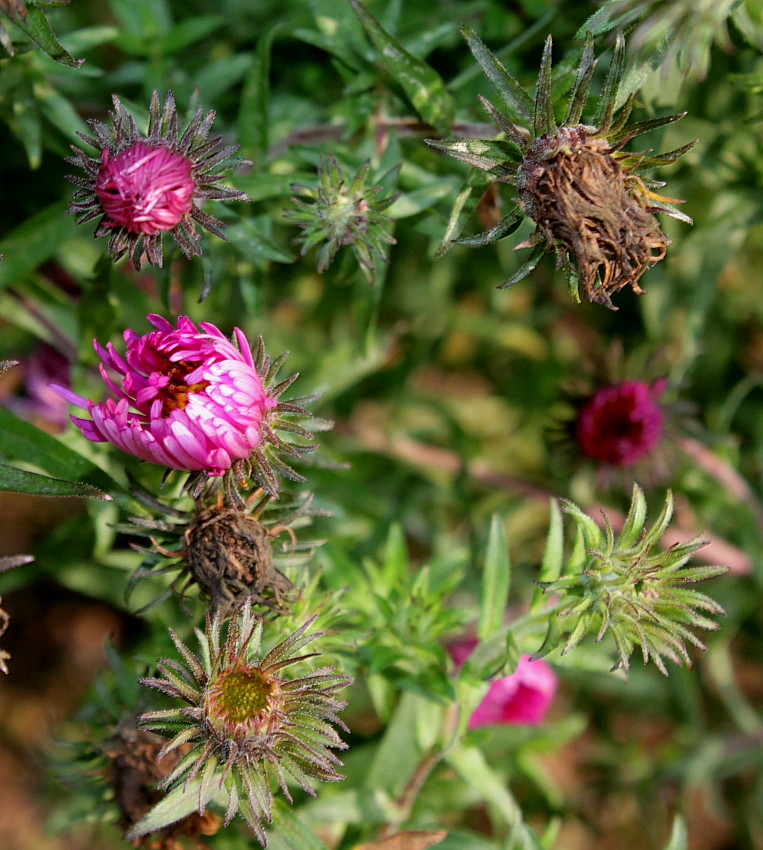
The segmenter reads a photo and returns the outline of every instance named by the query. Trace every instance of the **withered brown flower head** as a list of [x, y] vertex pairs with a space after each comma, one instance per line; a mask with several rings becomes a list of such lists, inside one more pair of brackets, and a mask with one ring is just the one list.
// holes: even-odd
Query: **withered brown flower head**
[[135, 485], [132, 493], [149, 508], [169, 516], [172, 520], [132, 517], [124, 532], [149, 536], [151, 546], [133, 545], [147, 556], [144, 563], [133, 575], [131, 583], [143, 578], [177, 571], [177, 575], [166, 592], [154, 600], [147, 607], [162, 601], [171, 592], [176, 593], [182, 604], [191, 588], [195, 585], [202, 598], [208, 601], [212, 614], [226, 619], [246, 600], [273, 616], [287, 613], [292, 599], [293, 583], [281, 570], [304, 565], [309, 561], [315, 548], [325, 541], [298, 539], [291, 527], [309, 523], [311, 517], [327, 513], [312, 506], [313, 496], [308, 493], [292, 501], [274, 502], [261, 489], [252, 494], [249, 505], [239, 508], [225, 505], [221, 496], [209, 503], [200, 498], [191, 514], [163, 504]]
[[[189, 744], [159, 758], [159, 754], [166, 743], [165, 739], [155, 733], [136, 727], [134, 718], [121, 723], [104, 747], [104, 753], [109, 761], [108, 778], [120, 816], [120, 827], [126, 832], [166, 795], [155, 788], [191, 748]], [[182, 838], [188, 838], [199, 848], [207, 846], [197, 840], [197, 835], [213, 835], [220, 829], [222, 819], [208, 810], [202, 814], [193, 812], [180, 820], [153, 833], [137, 838], [132, 845], [149, 850], [183, 850]]]
[[638, 283], [642, 274], [666, 255], [667, 240], [652, 212], [646, 188], [639, 178], [621, 167], [606, 139], [598, 136], [596, 128], [583, 125], [561, 127], [556, 135], [546, 135], [534, 140], [518, 168], [517, 185], [527, 215], [534, 220], [549, 246], [554, 245], [563, 265], [574, 266], [587, 299], [612, 306], [608, 296], [628, 284], [639, 294], [644, 293]]
[[[572, 298], [579, 300], [578, 288], [581, 284], [585, 299], [614, 308], [610, 296], [627, 285], [641, 295], [640, 276], [665, 256], [668, 241], [654, 214], [660, 211], [691, 224], [691, 220], [671, 205], [678, 201], [658, 195], [651, 190], [664, 184], [638, 176], [643, 169], [672, 163], [696, 143], [657, 156], [622, 151], [623, 146], [635, 136], [683, 118], [685, 112], [627, 126], [635, 95], [631, 93], [620, 111], [616, 113], [617, 96], [626, 61], [623, 37], [618, 38], [593, 124], [580, 123], [595, 66], [592, 36], [587, 37], [563, 122], [557, 124], [551, 97], [551, 37], [546, 42], [535, 99], [531, 99], [504, 67], [471, 30], [463, 30], [472, 52], [500, 95], [510, 119], [482, 97], [482, 104], [506, 138], [498, 140], [426, 141], [433, 146], [516, 187], [519, 195], [515, 208], [496, 225], [478, 236], [455, 240], [459, 244], [486, 245], [516, 231], [525, 215], [537, 224], [533, 236], [516, 247], [532, 247], [531, 257], [500, 289], [511, 285], [531, 273], [545, 251], [556, 251], [557, 265], [567, 272]], [[513, 119], [531, 128], [531, 133], [513, 124]]]

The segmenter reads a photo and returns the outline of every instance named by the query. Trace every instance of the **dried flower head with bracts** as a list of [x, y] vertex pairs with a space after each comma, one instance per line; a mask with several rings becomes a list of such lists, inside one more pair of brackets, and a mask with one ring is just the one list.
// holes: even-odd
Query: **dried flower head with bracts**
[[[668, 675], [663, 656], [680, 665], [682, 661], [691, 666], [686, 643], [706, 649], [691, 628], [714, 630], [719, 626], [705, 614], [725, 614], [723, 608], [708, 596], [693, 589], [690, 585], [728, 572], [725, 566], [686, 566], [694, 552], [709, 542], [704, 535], [663, 551], [656, 548], [672, 517], [673, 499], [669, 490], [661, 515], [650, 529], [646, 530], [646, 501], [639, 485], [634, 485], [631, 507], [620, 533], [616, 535], [606, 515], [603, 529], [571, 502], [563, 500], [563, 510], [573, 518], [582, 536], [583, 545], [567, 566], [565, 575], [553, 582], [539, 583], [545, 593], [560, 595], [562, 629], [568, 618], [573, 623], [562, 653], [570, 652], [588, 633], [594, 633], [598, 643], [608, 631], [613, 635], [619, 659], [612, 669], [629, 670], [629, 659], [636, 646], [641, 648], [644, 664], [651, 658], [662, 673]], [[557, 643], [551, 639], [560, 629], [558, 617], [552, 617], [546, 642], [535, 657], [540, 657]]]
[[[252, 479], [274, 498], [278, 491], [277, 474], [298, 481], [306, 480], [277, 456], [282, 453], [295, 458], [316, 448], [315, 444], [297, 444], [279, 436], [277, 430], [311, 441], [313, 436], [293, 420], [308, 415], [303, 406], [318, 397], [313, 395], [281, 401], [278, 397], [298, 378], [297, 374], [273, 384], [286, 354], [272, 360], [265, 353], [262, 337], [253, 353], [245, 334], [237, 327], [229, 341], [215, 325], [201, 321], [198, 327], [186, 317], [179, 317], [176, 327], [159, 315], [152, 314], [146, 317], [156, 330], [140, 336], [131, 330], [124, 331], [127, 352], [124, 359], [110, 343], [104, 348], [94, 340], [104, 382], [118, 398], [94, 403], [61, 385], [53, 385], [63, 397], [90, 413], [92, 420], [71, 417], [87, 439], [98, 442], [108, 441], [132, 455], [169, 468], [194, 472], [187, 486], [196, 498], [204, 489], [210, 477], [224, 476], [225, 493], [236, 502], [236, 487]], [[107, 370], [119, 376], [116, 383]]]
[[[346, 705], [335, 694], [353, 681], [330, 667], [317, 668], [292, 679], [280, 673], [289, 666], [318, 654], [295, 655], [321, 633], [306, 633], [314, 617], [264, 655], [261, 651], [262, 623], [256, 619], [249, 604], [244, 604], [228, 623], [226, 638], [222, 640], [223, 619], [207, 615], [206, 633], [197, 632], [202, 654], [196, 656], [171, 632], [184, 663], [163, 659], [158, 666], [165, 678], [147, 678], [141, 682], [187, 704], [182, 708], [147, 712], [139, 719], [142, 727], [174, 735], [162, 751], [161, 756], [191, 742], [192, 748], [160, 785], [175, 788], [169, 795], [194, 793], [201, 813], [214, 797], [227, 797], [225, 826], [237, 812], [243, 816], [263, 846], [267, 843], [262, 821], [270, 821], [272, 801], [269, 778], [273, 772], [286, 798], [291, 802], [288, 779], [313, 796], [312, 780], [337, 781], [343, 778], [335, 769], [341, 763], [331, 750], [347, 748], [331, 724], [346, 728], [336, 714]], [[127, 835], [134, 838], [163, 825], [149, 815]]]
[[370, 163], [365, 162], [349, 180], [334, 156], [322, 157], [318, 171], [318, 184], [316, 188], [294, 184], [291, 189], [300, 196], [291, 198], [296, 208], [286, 212], [285, 217], [293, 221], [304, 231], [301, 238], [301, 255], [305, 254], [314, 247], [319, 246], [317, 254], [317, 271], [322, 274], [332, 263], [338, 250], [344, 246], [351, 246], [358, 263], [369, 281], [373, 283], [379, 262], [388, 263], [386, 245], [397, 243], [386, 229], [392, 219], [383, 213], [399, 195], [388, 195], [382, 185], [367, 185]]
[[84, 169], [86, 177], [72, 176], [68, 177], [78, 188], [68, 212], [75, 214], [79, 224], [100, 218], [94, 237], [109, 235], [108, 250], [115, 262], [128, 253], [136, 269], [141, 268], [144, 251], [149, 264], [162, 266], [162, 232], [169, 231], [186, 257], [202, 254], [196, 223], [224, 240], [223, 223], [202, 210], [198, 203], [204, 199], [249, 200], [243, 192], [219, 184], [228, 170], [247, 161], [231, 158], [239, 145], [220, 147], [220, 137], [208, 139], [215, 113], [198, 108], [181, 135], [173, 93], [168, 91], [161, 112], [158, 95], [154, 91], [151, 101], [147, 136], [140, 134], [133, 119], [117, 97], [113, 95], [114, 111], [110, 114], [111, 126], [91, 119], [92, 137], [80, 134], [86, 143], [98, 152], [94, 157], [73, 146], [74, 155], [66, 160]]
[[[316, 547], [326, 541], [297, 539], [295, 530], [309, 523], [312, 517], [328, 513], [314, 507], [312, 494], [307, 493], [294, 500], [280, 499], [274, 503], [262, 490], [255, 491], [247, 500], [250, 506], [245, 510], [226, 507], [219, 493], [214, 503], [208, 504], [199, 499], [193, 512], [185, 512], [161, 503], [134, 482], [131, 493], [152, 511], [164, 514], [167, 518], [130, 517], [130, 525], [119, 528], [125, 533], [149, 537], [151, 546], [133, 544], [133, 548], [145, 554], [145, 560], [131, 578], [128, 591], [141, 579], [178, 572], [170, 586], [142, 610], [162, 602], [174, 591], [182, 605], [189, 589], [195, 585], [203, 598], [209, 600], [212, 614], [226, 618], [248, 598], [253, 604], [272, 614], [287, 614], [294, 585], [282, 570], [307, 565]], [[275, 540], [282, 535], [286, 538], [276, 546]]]
[[472, 52], [500, 95], [506, 115], [482, 97], [482, 104], [505, 137], [499, 140], [470, 140], [444, 141], [426, 140], [429, 144], [516, 187], [519, 197], [516, 207], [495, 226], [479, 236], [456, 240], [459, 244], [486, 245], [513, 233], [526, 215], [537, 224], [532, 238], [516, 246], [533, 248], [528, 261], [500, 289], [523, 279], [534, 269], [545, 251], [556, 251], [557, 265], [567, 272], [571, 296], [579, 301], [578, 285], [582, 285], [584, 298], [613, 308], [611, 296], [626, 285], [641, 294], [640, 279], [645, 272], [665, 256], [667, 239], [654, 215], [660, 211], [691, 224], [691, 220], [672, 205], [678, 201], [658, 195], [652, 190], [664, 184], [641, 177], [642, 170], [671, 163], [692, 148], [695, 142], [661, 155], [622, 150], [633, 137], [681, 119], [685, 112], [628, 125], [635, 94], [630, 94], [619, 113], [615, 110], [625, 61], [624, 39], [618, 37], [593, 124], [581, 123], [595, 64], [592, 37], [588, 34], [563, 122], [557, 124], [551, 97], [551, 37], [546, 42], [534, 101], [471, 30], [463, 30]]
[[[121, 723], [104, 745], [103, 751], [108, 760], [108, 782], [120, 815], [119, 827], [125, 832], [142, 819], [166, 795], [155, 788], [177, 765], [190, 748], [189, 744], [159, 758], [159, 754], [166, 743], [164, 738], [147, 730], [138, 728], [134, 717]], [[206, 846], [196, 836], [216, 834], [221, 826], [221, 819], [210, 810], [200, 814], [194, 811], [167, 827], [137, 839], [133, 845], [146, 850], [183, 850], [183, 839], [189, 838], [198, 849]]]

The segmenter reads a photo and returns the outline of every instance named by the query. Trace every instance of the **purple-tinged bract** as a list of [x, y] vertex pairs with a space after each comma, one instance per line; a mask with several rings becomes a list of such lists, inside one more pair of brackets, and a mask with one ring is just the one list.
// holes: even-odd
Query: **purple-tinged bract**
[[110, 114], [111, 126], [95, 120], [89, 121], [94, 136], [81, 136], [98, 153], [93, 156], [73, 146], [74, 156], [67, 161], [84, 169], [86, 177], [73, 176], [69, 178], [78, 188], [68, 212], [76, 214], [79, 224], [100, 218], [94, 237], [109, 235], [108, 250], [115, 261], [129, 253], [134, 267], [141, 268], [144, 252], [149, 264], [161, 266], [163, 261], [161, 233], [169, 230], [186, 257], [202, 254], [196, 223], [224, 240], [223, 222], [201, 210], [199, 202], [205, 199], [249, 200], [244, 192], [219, 185], [227, 170], [246, 161], [231, 158], [239, 146], [220, 146], [221, 138], [208, 139], [215, 113], [198, 108], [181, 135], [178, 128], [178, 119], [173, 93], [168, 92], [161, 112], [156, 91], [151, 101], [147, 136], [140, 135], [133, 119], [117, 97], [113, 95], [114, 111]]

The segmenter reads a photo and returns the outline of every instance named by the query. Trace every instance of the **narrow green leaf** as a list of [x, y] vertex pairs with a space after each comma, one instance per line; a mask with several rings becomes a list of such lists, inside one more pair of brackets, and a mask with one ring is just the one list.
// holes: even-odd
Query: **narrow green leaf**
[[251, 66], [243, 87], [237, 126], [242, 155], [260, 162], [266, 157], [269, 147], [270, 60], [272, 43], [281, 24], [277, 24], [259, 38], [252, 57]]
[[446, 89], [443, 81], [439, 74], [427, 64], [414, 56], [401, 45], [358, 0], [349, 0], [352, 6], [385, 67], [392, 77], [400, 86], [421, 118], [441, 131], [447, 131], [452, 122], [455, 110], [453, 99]]
[[50, 57], [61, 64], [71, 67], [77, 68], [86, 60], [82, 59], [74, 59], [62, 46], [58, 41], [45, 16], [41, 9], [33, 6], [28, 6], [26, 16], [17, 18], [14, 22], [22, 31]]
[[568, 110], [564, 120], [564, 124], [575, 124], [579, 122], [587, 101], [592, 77], [596, 64], [594, 55], [593, 40], [591, 33], [586, 33], [583, 51], [572, 92], [570, 96]]
[[537, 838], [532, 830], [524, 823], [521, 810], [516, 800], [507, 788], [505, 780], [494, 771], [481, 751], [475, 747], [454, 750], [446, 755], [446, 760], [466, 782], [474, 790], [487, 802], [495, 807], [501, 818], [510, 829], [510, 838], [506, 846], [523, 850], [542, 850]]
[[634, 546], [638, 540], [642, 532], [646, 518], [646, 502], [643, 491], [635, 482], [632, 489], [631, 503], [628, 514], [619, 535], [619, 542], [620, 548], [628, 549]]
[[497, 288], [502, 290], [508, 288], [526, 277], [535, 269], [546, 250], [546, 243], [542, 242], [534, 247], [530, 256], [515, 274]]
[[537, 83], [536, 92], [533, 124], [535, 136], [555, 132], [557, 128], [551, 95], [552, 69], [552, 38], [550, 34], [546, 39]]
[[398, 523], [392, 523], [389, 528], [386, 541], [384, 562], [380, 576], [384, 584], [384, 589], [389, 591], [402, 586], [405, 581], [410, 566], [408, 556], [407, 546], [402, 526]]
[[275, 850], [285, 849], [292, 850], [327, 850], [326, 846], [300, 819], [293, 809], [278, 797], [273, 802], [272, 821], [273, 835], [269, 837], [269, 845]]
[[175, 823], [198, 808], [200, 777], [186, 783], [182, 783], [163, 797], [152, 809], [131, 828], [125, 837], [130, 841], [157, 830]]
[[479, 38], [473, 30], [467, 27], [462, 27], [462, 33], [481, 68], [491, 81], [506, 107], [516, 120], [528, 122], [532, 119], [534, 109], [533, 101], [521, 86], [511, 75], [504, 66]]
[[0, 243], [0, 252], [3, 256], [3, 261], [0, 265], [0, 290], [12, 282], [16, 283], [52, 256], [63, 242], [75, 236], [77, 226], [73, 217], [64, 215], [68, 204], [64, 201], [59, 201], [37, 213], [6, 235]]
[[454, 240], [455, 244], [470, 246], [480, 246], [492, 243], [512, 233], [519, 228], [525, 216], [524, 210], [520, 207], [516, 207], [514, 210], [501, 219], [499, 223], [486, 231], [471, 237], [464, 237]]
[[607, 136], [609, 142], [614, 144], [626, 138], [630, 138], [673, 123], [681, 119], [687, 115], [686, 111], [668, 116], [664, 116], [632, 124], [624, 128], [617, 133]]
[[22, 78], [21, 85], [17, 87], [13, 101], [13, 124], [24, 146], [31, 170], [37, 169], [40, 165], [42, 154], [42, 136], [41, 121], [37, 103], [28, 78]]
[[602, 92], [594, 122], [596, 126], [605, 131], [610, 128], [618, 97], [619, 86], [623, 75], [625, 62], [625, 41], [622, 34], [618, 34]]
[[112, 497], [95, 487], [84, 483], [53, 478], [19, 469], [0, 463], [0, 490], [42, 496], [77, 496], [111, 500]]
[[199, 15], [182, 21], [172, 27], [163, 38], [160, 44], [161, 50], [164, 55], [172, 55], [204, 38], [218, 28], [225, 22], [223, 17], [218, 15]]
[[[560, 577], [563, 564], [563, 545], [564, 539], [562, 514], [557, 499], [551, 499], [549, 506], [550, 511], [549, 522], [549, 528], [543, 557], [538, 577], [538, 582], [552, 582]], [[530, 610], [536, 609], [544, 605], [544, 593], [540, 586], [535, 592], [531, 603]]]
[[504, 529], [502, 520], [495, 514], [491, 521], [482, 579], [481, 608], [477, 628], [477, 637], [483, 641], [501, 627], [507, 606], [510, 584], [510, 563]]
[[429, 139], [424, 139], [426, 143], [473, 167], [479, 168], [506, 182], [513, 180], [516, 176], [517, 165], [512, 162], [519, 160], [514, 146], [505, 141], [471, 140], [444, 141]]
[[435, 253], [435, 259], [443, 256], [450, 248], [461, 232], [468, 216], [475, 208], [479, 200], [479, 196], [475, 195], [475, 189], [484, 188], [487, 178], [479, 171], [470, 171], [465, 184], [457, 196], [450, 214], [446, 228], [441, 241]]

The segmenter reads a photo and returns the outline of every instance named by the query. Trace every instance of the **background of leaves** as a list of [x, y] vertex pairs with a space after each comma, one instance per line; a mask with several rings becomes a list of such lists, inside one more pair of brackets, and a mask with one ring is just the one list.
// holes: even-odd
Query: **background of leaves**
[[[0, 61], [0, 178], [5, 200], [0, 212], [0, 357], [20, 360], [45, 340], [73, 359], [75, 386], [96, 391], [91, 339], [112, 340], [123, 327], [144, 328], [146, 312], [173, 312], [264, 335], [272, 352], [288, 349], [303, 389], [323, 391], [315, 413], [338, 421], [321, 454], [350, 468], [311, 468], [309, 485], [334, 516], [316, 525], [331, 540], [318, 554], [303, 607], [327, 598], [330, 658], [360, 678], [347, 713], [352, 730], [346, 781], [294, 807], [300, 828], [286, 811], [272, 846], [351, 848], [372, 839], [381, 824], [450, 831], [442, 850], [535, 847], [753, 848], [763, 842], [760, 501], [763, 457], [763, 313], [760, 296], [763, 87], [763, 3], [615, 0], [592, 19], [601, 52], [616, 25], [633, 25], [630, 80], [645, 118], [686, 109], [688, 118], [648, 138], [655, 149], [670, 150], [698, 136], [697, 148], [664, 174], [671, 196], [684, 198], [695, 228], [664, 220], [672, 240], [667, 259], [644, 278], [646, 296], [619, 295], [619, 313], [572, 302], [547, 257], [531, 277], [504, 293], [494, 289], [522, 263], [509, 244], [478, 250], [457, 247], [435, 259], [467, 170], [425, 148], [422, 121], [446, 136], [448, 124], [485, 123], [476, 95], [491, 93], [458, 32], [466, 22], [530, 89], [547, 32], [554, 34], [557, 93], [570, 84], [580, 46], [574, 35], [601, 3], [470, 0], [366, 3], [381, 25], [367, 33], [345, 0], [222, 0], [213, 7], [201, 0], [74, 0], [71, 6], [45, 12], [64, 49], [86, 63], [71, 69], [30, 48], [8, 22], [18, 55]], [[670, 476], [652, 491], [656, 511], [666, 485], [674, 489], [684, 540], [708, 527], [735, 571], [709, 588], [729, 613], [693, 671], [674, 669], [668, 680], [635, 664], [628, 683], [608, 674], [609, 654], [587, 642], [558, 666], [564, 683], [548, 724], [538, 729], [508, 728], [474, 732], [432, 773], [409, 812], [396, 806], [408, 778], [437, 741], [431, 736], [452, 693], [441, 638], [476, 620], [504, 537], [513, 559], [510, 611], [521, 611], [533, 595], [553, 494], [614, 511], [626, 508], [630, 486], [606, 486], [552, 435], [565, 409], [559, 393], [616, 339], [635, 365], [654, 359], [693, 409], [698, 438], [669, 455]], [[34, 553], [36, 561], [2, 577], [2, 596], [13, 619], [3, 641], [13, 655], [0, 704], [6, 797], [0, 824], [3, 847], [123, 847], [116, 827], [91, 823], [102, 788], [74, 782], [70, 764], [52, 775], [49, 763], [62, 757], [51, 741], [87, 735], [115, 686], [107, 674], [99, 690], [87, 686], [102, 661], [101, 636], [116, 631], [129, 678], [168, 650], [165, 625], [188, 629], [173, 600], [142, 621], [129, 616], [152, 592], [140, 588], [127, 606], [123, 585], [139, 559], [113, 527], [120, 507], [134, 509], [125, 490], [125, 467], [153, 487], [162, 473], [87, 444], [74, 428], [54, 437], [31, 429], [6, 410], [0, 412], [0, 461], [15, 468], [109, 490], [116, 502], [59, 500], [3, 494], [3, 554]], [[104, 248], [63, 214], [71, 194], [64, 158], [87, 117], [103, 117], [113, 91], [139, 115], [153, 90], [169, 88], [184, 109], [197, 89], [200, 103], [218, 112], [214, 130], [237, 142], [256, 166], [231, 178], [255, 203], [210, 209], [228, 222], [229, 243], [206, 238], [202, 263], [167, 260], [163, 271], [141, 273], [98, 262]], [[329, 151], [352, 173], [367, 159], [400, 197], [389, 210], [397, 242], [371, 288], [347, 248], [320, 277], [312, 253], [301, 259], [287, 218], [292, 184], [314, 185], [316, 164]], [[207, 840], [214, 848], [250, 847], [251, 837], [234, 828]], [[12, 370], [3, 377], [6, 393], [21, 393]], [[38, 833], [40, 812], [49, 817], [56, 834]], [[482, 229], [473, 214], [464, 232]]]

